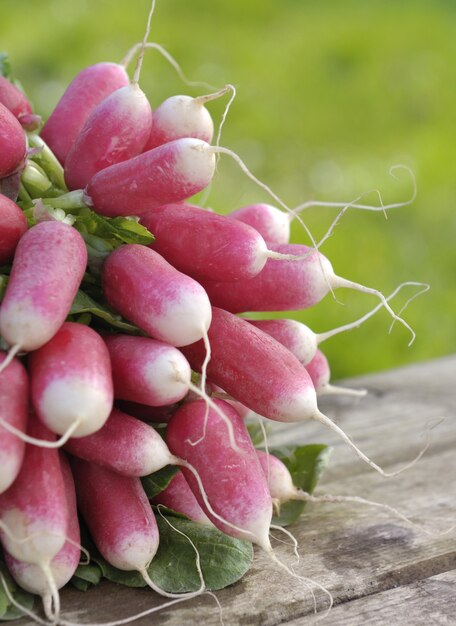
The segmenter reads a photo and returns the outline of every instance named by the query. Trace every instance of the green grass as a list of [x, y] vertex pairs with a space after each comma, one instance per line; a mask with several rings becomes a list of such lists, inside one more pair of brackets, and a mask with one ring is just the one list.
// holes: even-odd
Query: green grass
[[[232, 0], [223, 3], [212, 0], [158, 0], [150, 38], [165, 45], [181, 64], [189, 77], [221, 85], [232, 81], [239, 90], [223, 135], [223, 143], [239, 152], [254, 172], [292, 206], [311, 198], [348, 201], [373, 188], [381, 189], [386, 203], [406, 199], [411, 193], [410, 181], [403, 175], [398, 182], [388, 175], [389, 166], [400, 162], [411, 167], [417, 177], [418, 197], [412, 206], [391, 211], [387, 222], [381, 214], [349, 212], [323, 250], [339, 274], [390, 293], [401, 280], [429, 281], [432, 291], [413, 303], [405, 316], [417, 331], [416, 344], [407, 349], [408, 333], [397, 325], [388, 337], [389, 316], [382, 312], [361, 329], [329, 341], [325, 348], [336, 377], [377, 370], [450, 353], [456, 349], [456, 244], [454, 129], [456, 90], [453, 69], [456, 65], [456, 4], [449, 1], [327, 0], [323, 2], [300, 0]], [[102, 60], [120, 60], [130, 45], [143, 36], [149, 0], [94, 0], [90, 2], [3, 0], [0, 26], [1, 46], [10, 52], [14, 68], [40, 113], [48, 114], [68, 82], [83, 66]], [[373, 297], [341, 290], [336, 294], [345, 307], [328, 297], [324, 302], [298, 316], [319, 332], [353, 319], [377, 304]], [[233, 164], [222, 160], [208, 204], [224, 212], [251, 201], [267, 200], [267, 196], [244, 177]], [[141, 82], [154, 107], [173, 93], [200, 93], [183, 86], [171, 68], [151, 51], [147, 56]], [[305, 217], [317, 238], [324, 233], [336, 212], [315, 207]], [[221, 116], [222, 103], [211, 104], [216, 121]], [[294, 228], [293, 241], [306, 241], [301, 229]]]

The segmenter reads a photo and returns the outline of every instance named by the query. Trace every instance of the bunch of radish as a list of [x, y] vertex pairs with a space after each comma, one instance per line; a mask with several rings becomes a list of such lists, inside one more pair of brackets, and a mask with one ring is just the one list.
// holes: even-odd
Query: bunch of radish
[[[42, 597], [46, 619], [57, 624], [61, 620], [59, 590], [71, 579], [79, 564], [81, 540], [77, 508], [101, 557], [117, 569], [138, 572], [149, 586], [168, 597], [188, 598], [207, 589], [203, 575], [198, 593], [174, 594], [154, 583], [148, 571], [161, 541], [154, 512], [159, 504], [237, 539], [257, 544], [276, 560], [269, 538], [274, 506], [309, 496], [295, 487], [285, 465], [276, 457], [255, 451], [244, 417], [255, 414], [279, 422], [319, 420], [334, 430], [368, 463], [383, 474], [318, 407], [317, 396], [324, 393], [365, 393], [331, 386], [328, 361], [317, 346], [338, 332], [353, 329], [383, 306], [399, 321], [409, 327], [389, 306], [390, 297], [336, 275], [329, 260], [316, 247], [289, 243], [289, 225], [297, 213], [259, 202], [222, 215], [193, 204], [189, 199], [212, 183], [217, 155], [232, 152], [212, 143], [214, 126], [206, 104], [230, 89], [194, 98], [179, 95], [168, 98], [153, 110], [138, 82], [149, 26], [131, 80], [124, 64], [101, 62], [84, 69], [74, 78], [43, 127], [21, 90], [7, 77], [0, 77], [0, 295], [0, 538], [10, 575], [25, 590]], [[339, 286], [374, 294], [382, 301], [363, 318], [319, 335], [292, 319], [254, 319], [237, 313], [302, 310], [315, 304]], [[169, 466], [180, 468], [150, 503], [140, 480]]]

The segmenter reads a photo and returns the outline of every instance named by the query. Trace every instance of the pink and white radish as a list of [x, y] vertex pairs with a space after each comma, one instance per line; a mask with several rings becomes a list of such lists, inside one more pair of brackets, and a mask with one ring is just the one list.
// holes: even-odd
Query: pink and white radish
[[119, 313], [153, 337], [175, 346], [187, 345], [204, 336], [211, 322], [211, 309], [209, 300], [204, 290], [197, 282], [173, 268], [166, 260], [149, 248], [135, 244], [127, 244], [116, 249], [105, 261], [102, 273], [102, 282], [103, 290], [108, 301]]
[[179, 138], [191, 137], [200, 139], [211, 144], [214, 130], [214, 125], [210, 114], [205, 107], [206, 103], [221, 97], [234, 88], [229, 85], [214, 93], [194, 98], [186, 95], [176, 95], [170, 97], [160, 104], [154, 112], [150, 136], [145, 147], [146, 151]]
[[[68, 533], [68, 505], [61, 465], [57, 450], [44, 448], [27, 444], [24, 459], [18, 476], [10, 488], [0, 496], [0, 538], [6, 551], [20, 561], [39, 566], [52, 591], [56, 589], [50, 568], [51, 561], [63, 547]], [[33, 437], [51, 441], [55, 438], [42, 423], [34, 417], [30, 415], [27, 432]]]
[[27, 221], [23, 212], [17, 204], [2, 194], [0, 194], [0, 265], [8, 263], [13, 259], [15, 250], [20, 239], [27, 229]]
[[297, 257], [301, 256], [301, 260], [283, 261], [279, 263], [269, 260], [261, 272], [251, 279], [228, 283], [220, 281], [201, 280], [213, 305], [223, 308], [233, 313], [252, 311], [285, 311], [305, 309], [316, 304], [334, 288], [348, 288], [374, 295], [380, 299], [383, 305], [394, 319], [401, 322], [411, 333], [413, 342], [415, 334], [408, 324], [394, 313], [383, 294], [375, 289], [364, 286], [336, 275], [329, 260], [319, 252], [306, 246], [298, 244], [279, 245], [271, 244], [271, 249], [283, 255], [287, 254]]
[[185, 515], [190, 519], [198, 523], [213, 526], [212, 522], [203, 511], [184, 476], [182, 472], [178, 471], [165, 489], [152, 499], [152, 504], [160, 504], [175, 511]]
[[7, 107], [0, 103], [0, 178], [7, 177], [20, 167], [24, 161], [26, 153], [26, 144], [25, 135], [21, 125], [13, 114]]
[[49, 146], [62, 164], [64, 164], [68, 153], [87, 119], [94, 108], [113, 92], [129, 84], [129, 78], [123, 66], [115, 63], [103, 62], [88, 67], [81, 71], [73, 80], [68, 87], [41, 131], [40, 135]]
[[115, 398], [158, 407], [173, 404], [183, 399], [188, 392], [191, 379], [191, 369], [186, 359], [178, 349], [163, 342], [144, 337], [137, 337], [119, 334], [104, 337], [110, 356]]
[[251, 278], [259, 273], [269, 258], [277, 256], [274, 252], [269, 252], [265, 241], [255, 229], [243, 223], [186, 203], [166, 205], [145, 213], [141, 218], [141, 223], [154, 233], [156, 239], [150, 247], [160, 254], [177, 269], [197, 279], [201, 277], [211, 280], [232, 281]]
[[[4, 426], [9, 426], [21, 432], [25, 432], [27, 423], [29, 386], [27, 372], [18, 359], [13, 359], [0, 376], [0, 494], [6, 491], [14, 482], [20, 471], [25, 451], [25, 442], [11, 431], [4, 428]], [[0, 364], [8, 357], [0, 351]]]
[[[65, 486], [68, 510], [68, 524], [67, 537], [64, 545], [54, 558], [50, 561], [49, 566], [56, 590], [61, 589], [71, 579], [79, 564], [81, 551], [79, 546], [80, 542], [80, 533], [76, 502], [75, 486], [68, 461], [64, 455], [60, 453], [61, 468]], [[5, 559], [9, 571], [17, 583], [25, 590], [42, 597], [47, 618], [53, 621], [58, 617], [58, 607], [54, 606], [54, 612], [51, 608], [53, 602], [59, 595], [52, 597], [48, 581], [43, 575], [38, 565], [19, 561], [6, 552]]]
[[90, 531], [91, 536], [102, 556], [113, 566], [126, 571], [138, 571], [149, 586], [161, 595], [174, 598], [189, 598], [200, 594], [205, 586], [202, 579], [201, 589], [197, 593], [183, 594], [167, 593], [152, 582], [147, 570], [158, 548], [159, 542], [158, 527], [152, 510], [139, 478], [122, 476], [106, 469], [73, 457], [72, 463], [75, 479], [79, 507]]
[[95, 174], [109, 166], [127, 160], [141, 153], [149, 136], [152, 122], [152, 112], [147, 98], [136, 82], [115, 91], [93, 109], [75, 140], [65, 160], [65, 182], [70, 190], [84, 188]]
[[105, 343], [95, 330], [82, 324], [65, 322], [52, 339], [30, 355], [29, 362], [32, 401], [38, 416], [49, 429], [58, 434], [76, 437], [82, 437], [92, 434], [101, 428], [108, 418], [113, 406], [113, 387], [109, 354]]
[[[225, 425], [219, 414], [210, 408], [207, 413], [204, 401], [197, 401], [185, 404], [175, 413], [168, 426], [166, 434], [166, 441], [172, 453], [187, 460], [197, 471], [203, 484], [209, 502], [217, 517], [208, 509], [201, 495], [199, 487], [193, 475], [184, 467], [182, 471], [201, 507], [216, 527], [229, 535], [255, 542], [268, 552], [272, 551], [269, 540], [269, 527], [272, 515], [272, 503], [267, 484], [244, 422], [230, 405], [220, 400], [214, 401], [230, 420], [233, 426], [238, 451], [234, 450], [226, 437]], [[199, 440], [197, 444], [192, 443], [200, 434], [205, 428], [205, 436]]]
[[290, 214], [283, 211], [271, 205], [262, 203], [258, 203], [242, 207], [229, 213], [228, 216], [245, 223], [253, 227], [260, 233], [267, 243], [288, 244], [290, 236]]
[[[363, 454], [347, 435], [334, 423], [318, 409], [315, 390], [309, 375], [305, 368], [292, 353], [274, 339], [245, 320], [219, 308], [213, 307], [212, 320], [208, 335], [211, 346], [211, 359], [207, 367], [208, 380], [218, 385], [234, 398], [260, 415], [277, 421], [288, 422], [295, 422], [314, 419], [323, 423], [333, 430], [356, 452], [358, 456], [382, 475], [390, 475]], [[195, 371], [200, 371], [205, 357], [204, 343], [200, 341], [181, 349]], [[242, 360], [238, 357], [242, 345]]]
[[116, 400], [115, 403], [115, 408], [119, 409], [119, 410], [137, 418], [143, 421], [158, 424], [167, 423], [180, 404], [176, 403], [160, 407], [154, 407], [130, 401]]
[[34, 114], [30, 103], [23, 92], [14, 84], [4, 77], [0, 75], [0, 103], [6, 107], [18, 120], [23, 127], [28, 131], [35, 130], [39, 126], [41, 118]]
[[101, 171], [92, 178], [85, 190], [86, 202], [97, 212], [107, 216], [126, 215], [140, 215], [146, 211], [168, 203], [178, 202], [186, 199], [202, 190], [211, 182], [215, 169], [215, 154], [211, 146], [202, 140], [190, 138], [182, 138], [165, 144], [126, 161], [111, 166]]
[[21, 238], [16, 249], [11, 274], [0, 310], [0, 333], [7, 343], [13, 347], [11, 354], [21, 349], [27, 351], [35, 350], [42, 346], [54, 336], [65, 320], [69, 312], [85, 270], [87, 261], [87, 252], [83, 238], [75, 229], [68, 225], [57, 221], [46, 221], [38, 224], [29, 229]]

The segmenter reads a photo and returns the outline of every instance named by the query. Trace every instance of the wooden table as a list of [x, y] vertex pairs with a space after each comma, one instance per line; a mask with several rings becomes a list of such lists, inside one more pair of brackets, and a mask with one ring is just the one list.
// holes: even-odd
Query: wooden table
[[[399, 468], [414, 457], [423, 446], [422, 434], [428, 423], [439, 417], [447, 418], [433, 430], [430, 448], [416, 466], [393, 478], [382, 477], [357, 458], [353, 452], [331, 432], [316, 423], [288, 425], [278, 424], [270, 443], [328, 443], [335, 446], [331, 461], [316, 493], [357, 495], [391, 505], [427, 529], [428, 534], [380, 509], [348, 504], [317, 504], [307, 507], [306, 514], [291, 530], [298, 541], [301, 558], [295, 569], [298, 574], [313, 579], [330, 591], [334, 599], [334, 606], [329, 615], [324, 617], [329, 598], [315, 588], [319, 614], [314, 617], [312, 597], [304, 584], [288, 576], [258, 550], [254, 565], [244, 579], [230, 588], [217, 592], [226, 626], [274, 626], [280, 624], [295, 626], [313, 623], [354, 626], [456, 624], [456, 530], [443, 534], [456, 520], [456, 355], [431, 362], [345, 381], [353, 386], [368, 388], [369, 395], [362, 399], [328, 397], [321, 400], [321, 409], [339, 424], [373, 460], [389, 471]], [[79, 622], [105, 622], [127, 616], [163, 602], [148, 591], [123, 588], [105, 582], [84, 595], [71, 588], [61, 593], [64, 617]], [[200, 624], [212, 626], [220, 623], [218, 610], [211, 597], [201, 597], [135, 622], [140, 625], [178, 626]], [[290, 565], [295, 563], [290, 545], [272, 541], [278, 557]]]

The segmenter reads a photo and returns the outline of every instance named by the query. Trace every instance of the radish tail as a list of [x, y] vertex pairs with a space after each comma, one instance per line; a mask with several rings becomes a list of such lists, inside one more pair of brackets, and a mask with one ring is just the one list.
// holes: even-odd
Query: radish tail
[[151, 6], [148, 17], [146, 29], [138, 58], [134, 72], [133, 80], [133, 84], [138, 84], [142, 65], [144, 57], [145, 51], [145, 47], [150, 33], [151, 21], [155, 8], [156, 0], [152, 0]]
[[72, 436], [74, 432], [82, 422], [82, 418], [79, 418], [73, 422], [62, 436], [55, 441], [42, 440], [28, 435], [4, 420], [0, 418], [0, 424], [4, 429], [13, 434], [25, 442], [40, 447], [52, 449], [62, 447], [68, 440]]
[[330, 395], [343, 395], [357, 397], [365, 397], [369, 392], [365, 389], [355, 389], [337, 386], [330, 384], [326, 384], [317, 390], [317, 396]]
[[9, 350], [7, 355], [5, 359], [0, 366], [0, 374], [5, 370], [12, 361], [21, 348], [20, 344], [14, 344]]

